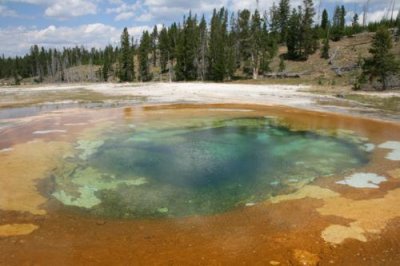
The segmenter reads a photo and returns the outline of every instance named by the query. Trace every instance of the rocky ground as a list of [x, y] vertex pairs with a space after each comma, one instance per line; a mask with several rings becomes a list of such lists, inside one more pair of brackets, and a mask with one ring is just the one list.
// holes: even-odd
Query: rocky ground
[[141, 103], [163, 104], [176, 103], [231, 103], [273, 105], [282, 105], [304, 109], [342, 113], [389, 120], [399, 120], [398, 114], [400, 110], [400, 91], [376, 92], [353, 92], [349, 88], [343, 87], [296, 85], [267, 85], [212, 83], [125, 83], [120, 84], [110, 83], [97, 83], [95, 84], [78, 84], [8, 87], [0, 87], [0, 109], [17, 107], [38, 106], [61, 103], [89, 103], [127, 105]]
[[[5, 87], [0, 89], [0, 265], [125, 265], [128, 261], [140, 265], [275, 265], [399, 265], [400, 187], [400, 155], [399, 92], [369, 93], [352, 91], [346, 88], [340, 88], [293, 85], [270, 85], [191, 83], [105, 84], [87, 84]], [[148, 220], [118, 220], [80, 214], [77, 210], [64, 208], [51, 194], [53, 188], [51, 172], [65, 161], [66, 156], [80, 146], [80, 138], [97, 140], [97, 135], [119, 121], [132, 122], [134, 118], [147, 121], [151, 113], [154, 119], [220, 116], [218, 115], [249, 116], [248, 108], [255, 117], [278, 116], [295, 130], [342, 130], [353, 133], [368, 140], [371, 159], [365, 166], [345, 174], [319, 178], [293, 192], [217, 215], [189, 217], [182, 219]], [[146, 108], [107, 108], [146, 104]], [[330, 114], [313, 111], [324, 111]]]

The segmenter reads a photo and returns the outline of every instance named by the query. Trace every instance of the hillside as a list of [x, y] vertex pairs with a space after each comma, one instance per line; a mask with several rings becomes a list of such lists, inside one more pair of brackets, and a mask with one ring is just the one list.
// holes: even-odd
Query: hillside
[[[318, 50], [305, 61], [300, 61], [284, 60], [285, 65], [285, 69], [284, 73], [297, 73], [301, 77], [293, 78], [280, 78], [264, 76], [260, 75], [257, 80], [250, 79], [243, 74], [240, 69], [235, 73], [237, 80], [231, 81], [236, 83], [271, 84], [307, 84], [327, 86], [351, 86], [359, 72], [358, 64], [362, 58], [366, 58], [370, 56], [368, 51], [371, 46], [372, 40], [375, 33], [365, 32], [349, 37], [345, 37], [336, 42], [330, 40], [330, 49], [329, 53], [332, 59], [327, 60], [320, 57], [320, 50]], [[97, 65], [83, 65], [67, 68], [64, 72], [64, 83], [95, 82], [101, 82], [100, 73], [101, 66]], [[150, 64], [149, 69], [154, 81], [168, 82], [171, 74], [167, 73], [160, 74], [159, 60], [156, 60], [156, 65]], [[274, 57], [270, 64], [271, 71], [274, 73], [278, 71], [280, 60], [287, 52], [286, 46], [280, 46], [278, 50], [278, 55]], [[61, 74], [57, 73], [52, 77], [46, 76], [43, 81], [45, 83], [61, 83]], [[393, 47], [392, 52], [396, 57], [400, 59], [400, 41], [398, 40], [393, 42]], [[116, 71], [112, 71], [108, 78], [108, 82], [117, 82]], [[21, 80], [21, 84], [31, 84], [35, 83], [35, 78], [27, 78]], [[0, 84], [5, 85], [13, 84], [13, 78], [0, 80]], [[139, 58], [135, 55], [135, 71], [139, 70]], [[149, 61], [152, 62], [152, 54], [149, 54]], [[113, 64], [113, 70], [117, 69], [117, 64]], [[394, 88], [399, 86], [399, 82]]]
[[[361, 58], [366, 58], [370, 56], [369, 51], [374, 33], [365, 32], [349, 37], [345, 37], [341, 40], [336, 42], [330, 41], [330, 56], [333, 57], [332, 64], [329, 64], [329, 60], [324, 59], [320, 57], [320, 50], [310, 56], [307, 61], [297, 61], [285, 60], [286, 72], [293, 73], [301, 73], [301, 78], [285, 78], [283, 79], [261, 78], [257, 81], [250, 81], [253, 83], [286, 83], [295, 84], [299, 83], [303, 84], [352, 86], [356, 75], [359, 73], [359, 67], [347, 72], [346, 68], [356, 67]], [[396, 57], [400, 59], [400, 41], [394, 42], [392, 52]], [[278, 55], [271, 64], [271, 69], [277, 72], [280, 60]], [[284, 45], [279, 48], [279, 56], [283, 55], [288, 51]], [[335, 72], [334, 67], [341, 68], [341, 76]]]

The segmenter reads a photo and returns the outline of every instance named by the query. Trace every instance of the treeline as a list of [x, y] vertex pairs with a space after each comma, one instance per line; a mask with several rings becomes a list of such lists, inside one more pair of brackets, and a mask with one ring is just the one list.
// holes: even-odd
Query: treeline
[[[379, 22], [370, 23], [364, 26], [359, 23], [358, 13], [354, 15], [349, 26], [345, 19], [347, 12], [344, 6], [337, 6], [330, 20], [327, 10], [323, 10], [321, 21], [314, 21], [315, 15], [315, 8], [312, 0], [303, 0], [303, 4], [297, 8], [291, 9], [289, 0], [280, 0], [278, 4], [274, 4], [269, 11], [261, 15], [257, 9], [253, 12], [242, 10], [236, 13], [229, 13], [227, 9], [214, 10], [210, 22], [206, 22], [204, 15], [199, 19], [196, 15], [190, 14], [183, 18], [183, 23], [174, 23], [168, 27], [163, 26], [160, 30], [155, 26], [152, 32], [144, 31], [138, 46], [126, 45], [120, 49], [125, 51], [124, 64], [120, 65], [120, 70], [136, 73], [131, 75], [132, 79], [126, 79], [120, 76], [120, 81], [130, 81], [134, 80], [147, 81], [154, 79], [154, 75], [168, 74], [169, 80], [184, 81], [203, 80], [220, 81], [238, 78], [251, 78], [256, 79], [261, 75], [271, 71], [270, 64], [272, 60], [278, 53], [278, 46], [287, 45], [287, 53], [282, 56], [278, 71], [282, 71], [285, 67], [283, 60], [306, 60], [320, 48], [321, 38], [323, 46], [321, 50], [321, 57], [329, 59], [329, 41], [338, 41], [345, 37], [365, 31], [376, 31], [380, 26], [391, 27], [400, 26], [400, 17], [394, 20], [383, 19]], [[129, 33], [125, 30], [121, 40], [129, 40]], [[127, 62], [134, 60], [135, 56], [140, 61], [136, 64]], [[130, 69], [125, 69], [123, 65], [131, 65]], [[133, 68], [138, 64], [138, 69]]]
[[[136, 47], [129, 44], [129, 35], [125, 28], [121, 38], [121, 56], [119, 64], [119, 71], [124, 74], [119, 76], [121, 81], [132, 81], [135, 77], [141, 81], [150, 81], [155, 73], [159, 75], [168, 74], [169, 80], [183, 81], [206, 80], [221, 81], [234, 78], [236, 71], [240, 69], [245, 76], [257, 77], [259, 73], [269, 71], [269, 63], [276, 54], [278, 45], [276, 39], [270, 36], [267, 22], [257, 10], [253, 13], [248, 10], [241, 11], [236, 14], [230, 14], [224, 7], [219, 10], [214, 10], [210, 23], [207, 22], [203, 15], [200, 19], [195, 15], [190, 14], [184, 18], [182, 24], [174, 23], [168, 27], [163, 27], [159, 30], [155, 26], [152, 32], [144, 31], [138, 46]], [[132, 63], [135, 54], [139, 64]], [[127, 72], [138, 74], [126, 75]], [[134, 65], [138, 65], [138, 69], [134, 69]]]
[[[391, 34], [387, 28], [381, 27], [377, 31], [373, 39], [371, 47], [369, 50], [371, 57], [364, 59], [361, 65], [361, 72], [354, 84], [353, 89], [358, 90], [362, 88], [367, 83], [377, 90], [383, 90], [387, 89], [391, 79], [395, 78], [395, 82], [399, 82], [400, 62], [390, 50], [393, 46], [393, 43]], [[400, 25], [399, 23], [398, 28], [397, 40], [399, 37], [400, 29]], [[380, 84], [378, 86], [374, 85], [376, 81]]]
[[[67, 69], [71, 67], [83, 65], [96, 68], [95, 66], [102, 65], [107, 61], [116, 62], [119, 54], [119, 48], [117, 47], [108, 46], [103, 50], [93, 48], [89, 50], [83, 47], [65, 48], [61, 51], [57, 49], [48, 49], [35, 45], [30, 48], [30, 53], [22, 57], [6, 58], [3, 55], [0, 59], [0, 78], [13, 78], [17, 81], [24, 78], [34, 77], [36, 82], [42, 82], [46, 77], [53, 81], [69, 82], [69, 79]], [[95, 73], [97, 76], [99, 73]]]
[[[71, 67], [85, 65], [92, 69], [96, 80], [106, 81], [112, 78], [121, 81], [148, 81], [165, 77], [171, 80], [180, 81], [208, 80], [219, 81], [240, 78], [250, 78], [257, 79], [259, 75], [271, 72], [270, 63], [278, 53], [278, 46], [287, 45], [287, 53], [281, 57], [281, 62], [278, 70], [282, 71], [285, 67], [284, 60], [305, 60], [319, 49], [322, 58], [329, 58], [329, 41], [337, 41], [344, 37], [368, 30], [375, 31], [381, 26], [392, 27], [400, 25], [400, 18], [372, 23], [364, 26], [359, 23], [358, 14], [354, 15], [351, 25], [346, 25], [345, 17], [347, 12], [344, 6], [337, 6], [331, 15], [323, 9], [321, 21], [315, 21], [315, 8], [312, 0], [304, 0], [301, 6], [291, 9], [289, 0], [279, 0], [278, 5], [274, 3], [270, 10], [260, 14], [258, 10], [251, 12], [245, 9], [232, 14], [226, 9], [215, 10], [207, 23], [204, 14], [201, 18], [191, 13], [184, 17], [182, 22], [164, 26], [160, 29], [155, 26], [152, 31], [144, 31], [140, 39], [136, 43], [125, 28], [121, 36], [121, 42], [119, 47], [108, 46], [104, 49], [92, 49], [88, 50], [83, 47], [65, 48], [62, 51], [35, 46], [31, 48], [30, 53], [22, 57], [8, 58], [0, 57], [0, 78], [14, 77], [16, 82], [23, 78], [33, 77], [36, 82], [41, 82], [46, 78], [53, 81], [67, 82], [72, 80], [67, 70]], [[322, 40], [322, 49], [319, 48]]]

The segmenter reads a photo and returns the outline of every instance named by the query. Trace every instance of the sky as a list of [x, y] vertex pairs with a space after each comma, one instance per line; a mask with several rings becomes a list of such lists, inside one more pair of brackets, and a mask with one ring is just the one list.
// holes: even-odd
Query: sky
[[[182, 21], [183, 16], [191, 10], [193, 13], [211, 15], [213, 8], [227, 7], [230, 12], [235, 12], [246, 8], [253, 10], [257, 7], [257, 0], [124, 0], [0, 0], [0, 55], [11, 56], [22, 55], [28, 52], [30, 47], [35, 44], [42, 46], [59, 48], [63, 47], [80, 46], [102, 48], [109, 44], [118, 45], [121, 32], [124, 27], [128, 27], [129, 33], [138, 40], [143, 30], [151, 30], [154, 25], [168, 25], [174, 21]], [[355, 11], [361, 15], [366, 0], [314, 0], [316, 11], [326, 8], [331, 18], [335, 5], [344, 5], [348, 11], [347, 17], [349, 22]], [[391, 6], [393, 2], [395, 6], [394, 18], [400, 8], [400, 0], [370, 0], [367, 21], [376, 21], [385, 16], [391, 17]], [[259, 11], [269, 10], [275, 0], [259, 0]], [[296, 6], [301, 3], [301, 0], [291, 0], [291, 6]], [[359, 19], [362, 21], [362, 14]]]

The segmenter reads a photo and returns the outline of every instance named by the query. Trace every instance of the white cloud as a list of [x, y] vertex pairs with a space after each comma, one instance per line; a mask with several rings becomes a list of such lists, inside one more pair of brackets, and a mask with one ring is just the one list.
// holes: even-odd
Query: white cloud
[[10, 9], [4, 5], [0, 5], [0, 17], [17, 17], [18, 15], [15, 10]]
[[79, 0], [64, 0], [62, 1], [56, 1], [48, 7], [45, 11], [45, 15], [51, 17], [66, 18], [70, 17], [74, 17], [97, 13], [97, 5], [93, 1], [83, 0], [85, 1]]
[[[144, 30], [145, 31], [152, 31], [153, 27], [154, 26], [139, 26], [135, 27], [129, 27], [128, 30], [129, 34], [135, 38], [133, 39], [139, 40]], [[163, 26], [158, 24], [157, 27], [160, 28]]]
[[[257, 7], [256, 0], [231, 0], [232, 5], [232, 9], [237, 10], [249, 9], [252, 10], [256, 8]], [[270, 0], [260, 0], [259, 3], [259, 9], [262, 10], [268, 10], [272, 5], [274, 1]], [[275, 1], [276, 3], [279, 1]]]
[[113, 0], [109, 0], [117, 6], [106, 10], [107, 14], [116, 14], [115, 20], [123, 20], [132, 19], [139, 22], [149, 21], [153, 20], [163, 22], [180, 19], [182, 16], [187, 14], [190, 10], [194, 13], [200, 14], [205, 13], [210, 13], [215, 8], [219, 8], [223, 6], [229, 6], [230, 0], [205, 0], [201, 1], [195, 0], [138, 0], [132, 4], [128, 4], [127, 1]]
[[[376, 10], [371, 12], [367, 12], [366, 22], [368, 23], [371, 22], [375, 22], [379, 21], [383, 18], [385, 17], [389, 19], [390, 19], [391, 15], [391, 10], [389, 13], [387, 9], [382, 9], [384, 10]], [[398, 10], [394, 10], [393, 15], [393, 19], [396, 19], [398, 12]], [[361, 24], [363, 20], [363, 14], [359, 14], [359, 23]]]
[[[209, 16], [214, 8], [228, 7], [231, 12], [246, 8], [252, 10], [256, 8], [256, 0], [129, 0], [11, 0], [0, 0], [0, 16], [17, 16], [20, 15], [3, 3], [15, 2], [39, 5], [45, 10], [45, 16], [63, 19], [91, 14], [99, 14], [101, 10], [101, 4], [105, 4], [102, 10], [106, 14], [114, 16], [115, 21], [124, 21], [127, 25], [140, 24], [152, 25], [159, 22], [168, 24], [173, 21], [180, 21], [184, 15], [188, 14], [189, 10], [199, 15], [203, 13]], [[8, 55], [23, 54], [28, 51], [29, 47], [34, 44], [42, 45], [48, 47], [57, 47], [81, 45], [89, 47], [103, 47], [110, 43], [114, 45], [118, 43], [122, 29], [114, 26], [100, 23], [95, 23], [73, 27], [60, 26], [62, 27], [50, 26], [39, 29], [30, 27], [0, 27], [0, 52]], [[389, 13], [387, 9], [391, 0], [371, 0], [370, 11], [367, 18], [368, 22], [379, 20]], [[138, 40], [143, 30], [152, 30], [152, 26], [129, 27], [129, 32]], [[343, 0], [338, 3], [356, 3], [359, 14], [359, 22], [362, 23], [361, 7], [365, 0]], [[273, 0], [259, 0], [260, 11], [267, 10], [272, 6]], [[291, 0], [292, 6], [300, 4], [303, 0]], [[394, 16], [396, 18], [400, 2], [396, 0], [396, 6]], [[348, 21], [353, 15], [351, 8], [349, 8]], [[99, 21], [103, 21], [101, 17], [96, 16]], [[336, 0], [327, 0], [335, 4]], [[317, 0], [314, 7], [318, 8]]]
[[[108, 44], [117, 45], [119, 44], [120, 36], [123, 30], [112, 26], [99, 23], [89, 24], [76, 27], [57, 27], [53, 25], [41, 29], [24, 27], [16, 27], [0, 28], [0, 51], [6, 56], [24, 55], [32, 45], [36, 44], [42, 46], [56, 48], [79, 46], [103, 48]], [[151, 30], [152, 26], [141, 26], [139, 27], [132, 27], [128, 28], [128, 31], [137, 41], [144, 30]], [[9, 37], [13, 35], [13, 39]]]
[[116, 14], [115, 21], [127, 20], [136, 16], [139, 16], [142, 12], [143, 14], [142, 6], [143, 6], [141, 1], [137, 1], [133, 4], [127, 4], [122, 1], [111, 1], [115, 4], [119, 4], [118, 5], [117, 7], [109, 8], [106, 11], [107, 14]]
[[[361, 4], [363, 5], [368, 2], [365, 0], [343, 0], [339, 1], [335, 0], [328, 0], [328, 2], [331, 2], [339, 5], [344, 4]], [[392, 0], [369, 0], [369, 4], [372, 4], [386, 2], [386, 4], [390, 4], [388, 3]]]
[[148, 22], [154, 19], [154, 16], [152, 14], [148, 13], [144, 13], [142, 14], [137, 17], [136, 18], [137, 21], [144, 22]]
[[135, 16], [135, 13], [133, 12], [121, 12], [123, 13], [119, 13], [115, 18], [116, 21], [127, 20]]
[[123, 0], [108, 0], [108, 3], [113, 4], [123, 4]]
[[100, 0], [6, 0], [6, 2], [13, 2], [30, 4], [37, 5], [41, 5], [45, 7], [45, 11], [44, 14], [49, 17], [56, 17], [62, 19], [64, 19], [72, 17], [76, 17], [85, 15], [96, 14], [97, 12], [97, 5]]
[[48, 4], [52, 2], [53, 2], [55, 1], [47, 0], [6, 0], [2, 2], [13, 2], [20, 3], [37, 4]]
[[[113, 3], [115, 7], [106, 9], [108, 14], [115, 14], [115, 20], [126, 20], [131, 19], [138, 22], [149, 21], [155, 21], [165, 23], [179, 20], [190, 11], [194, 14], [202, 15], [203, 14], [210, 15], [213, 9], [218, 9], [222, 7], [227, 7], [230, 12], [235, 12], [238, 10], [248, 9], [253, 10], [258, 6], [256, 0], [186, 0], [138, 0], [133, 4], [128, 4], [129, 1], [115, 0], [109, 0], [109, 3]], [[263, 12], [271, 7], [274, 1], [276, 2], [279, 0], [259, 0], [259, 9]], [[302, 2], [302, 0], [291, 0], [292, 6], [296, 6]]]
[[[369, 21], [376, 21], [376, 18], [380, 17], [381, 18], [386, 15], [391, 14], [392, 7], [395, 12], [400, 9], [400, 1], [396, 0], [368, 0], [370, 1], [364, 0], [342, 0], [338, 2], [337, 0], [327, 0], [330, 2], [339, 5], [345, 4], [347, 9], [351, 12], [356, 12], [359, 14], [363, 13], [366, 4], [368, 3], [368, 7], [367, 12], [372, 14], [372, 20], [366, 19]], [[386, 14], [382, 14], [382, 12], [386, 12]]]
[[147, 8], [148, 12], [154, 17], [168, 19], [175, 19], [177, 16], [179, 20], [180, 17], [186, 14], [190, 11], [194, 13], [200, 14], [205, 13], [209, 13], [215, 8], [230, 7], [230, 0], [205, 0], [201, 1], [193, 0], [144, 0], [144, 4]]
[[228, 0], [205, 0], [201, 1], [191, 0], [144, 0], [144, 3], [146, 6], [154, 8], [161, 7], [180, 8], [188, 10], [190, 9], [195, 10], [202, 10], [212, 8], [216, 8], [222, 6], [227, 6], [228, 2]]

